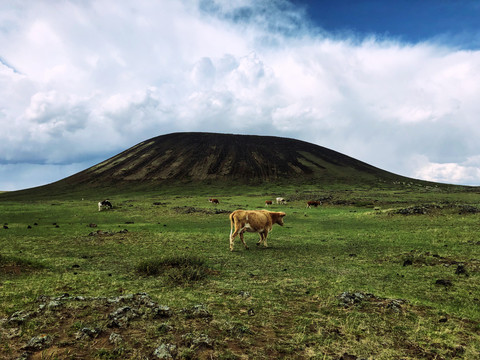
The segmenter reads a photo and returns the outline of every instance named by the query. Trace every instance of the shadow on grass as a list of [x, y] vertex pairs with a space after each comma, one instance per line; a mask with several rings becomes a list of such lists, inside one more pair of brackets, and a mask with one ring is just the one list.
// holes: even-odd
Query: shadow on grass
[[37, 262], [31, 260], [8, 256], [4, 256], [0, 254], [0, 273], [5, 274], [19, 275], [19, 274], [31, 272], [38, 270], [45, 269], [44, 265]]

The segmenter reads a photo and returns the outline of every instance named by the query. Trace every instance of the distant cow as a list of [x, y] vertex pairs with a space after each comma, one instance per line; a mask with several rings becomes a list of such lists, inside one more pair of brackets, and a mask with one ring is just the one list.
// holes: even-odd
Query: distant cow
[[113, 207], [110, 201], [108, 200], [104, 200], [100, 202], [98, 202], [98, 211], [101, 211], [103, 207], [104, 208], [109, 208], [109, 209], [113, 208]]
[[308, 201], [307, 204], [306, 208], [311, 208], [311, 206], [317, 207], [318, 206], [322, 204], [320, 201]]
[[274, 203], [270, 200], [266, 200], [265, 202], [265, 206], [268, 206], [273, 204]]
[[[273, 212], [265, 210], [237, 210], [232, 212], [229, 217], [231, 222], [230, 243], [230, 251], [233, 251], [235, 238], [238, 234], [245, 248], [249, 249], [245, 242], [243, 235], [245, 231], [250, 232], [256, 232], [260, 234], [260, 239], [257, 243], [258, 246], [263, 242], [264, 247], [268, 247], [267, 242], [267, 238], [269, 231], [271, 231], [274, 224], [278, 224], [283, 227], [283, 219], [286, 213], [282, 212]], [[235, 226], [235, 231], [232, 230]]]
[[279, 204], [286, 204], [286, 200], [285, 199], [281, 197], [277, 197], [276, 199], [276, 203]]
[[219, 204], [219, 200], [214, 198], [210, 198], [209, 201], [210, 202], [214, 204]]

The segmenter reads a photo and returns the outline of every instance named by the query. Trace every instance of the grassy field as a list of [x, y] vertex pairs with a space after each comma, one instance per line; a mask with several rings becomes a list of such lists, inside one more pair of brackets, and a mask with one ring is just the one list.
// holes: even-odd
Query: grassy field
[[[0, 358], [63, 359], [151, 359], [172, 357], [182, 359], [475, 359], [480, 357], [480, 240], [478, 236], [480, 213], [480, 193], [471, 189], [457, 190], [429, 187], [399, 186], [395, 189], [318, 189], [314, 187], [233, 188], [161, 189], [155, 192], [110, 192], [113, 210], [97, 212], [98, 195], [91, 192], [71, 194], [68, 198], [0, 200], [0, 254]], [[279, 194], [288, 200], [288, 205], [272, 205], [271, 211], [286, 211], [285, 227], [275, 226], [269, 237], [269, 248], [255, 247], [259, 235], [246, 233], [247, 251], [237, 239], [234, 252], [229, 251], [229, 212], [238, 209], [260, 209]], [[305, 201], [321, 198], [322, 207], [305, 209]], [[209, 204], [208, 197], [218, 197], [220, 205]]]

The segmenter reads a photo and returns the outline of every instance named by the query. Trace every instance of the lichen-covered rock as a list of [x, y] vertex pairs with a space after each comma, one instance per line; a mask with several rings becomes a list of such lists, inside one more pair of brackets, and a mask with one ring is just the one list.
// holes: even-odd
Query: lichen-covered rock
[[52, 341], [52, 337], [46, 334], [42, 334], [42, 335], [32, 337], [24, 347], [24, 349], [31, 350], [41, 350], [49, 346], [49, 345]]
[[152, 355], [158, 359], [173, 359], [176, 355], [177, 351], [177, 347], [175, 345], [166, 343], [168, 344], [162, 344], [155, 349]]

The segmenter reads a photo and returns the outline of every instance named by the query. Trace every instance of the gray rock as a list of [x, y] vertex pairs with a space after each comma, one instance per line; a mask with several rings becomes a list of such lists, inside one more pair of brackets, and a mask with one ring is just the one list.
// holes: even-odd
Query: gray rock
[[119, 346], [123, 344], [124, 343], [124, 339], [123, 338], [120, 334], [114, 332], [113, 331], [109, 337], [109, 339], [110, 343], [116, 346]]
[[158, 359], [172, 359], [176, 356], [177, 350], [176, 346], [171, 344], [166, 343], [168, 344], [162, 344], [155, 349], [153, 353], [154, 356]]
[[85, 327], [78, 331], [75, 336], [77, 340], [91, 339], [96, 337], [100, 334], [101, 330], [97, 328], [92, 329], [92, 328]]
[[168, 306], [162, 305], [160, 305], [153, 308], [152, 311], [154, 318], [164, 318], [172, 316], [172, 312]]
[[45, 348], [49, 346], [49, 345], [52, 341], [52, 339], [49, 335], [43, 334], [42, 335], [36, 336], [35, 336], [28, 341], [28, 342], [24, 347], [24, 349], [31, 350], [40, 350]]
[[32, 314], [31, 312], [27, 312], [27, 311], [22, 310], [14, 313], [9, 317], [8, 322], [10, 323], [21, 324], [30, 318]]

